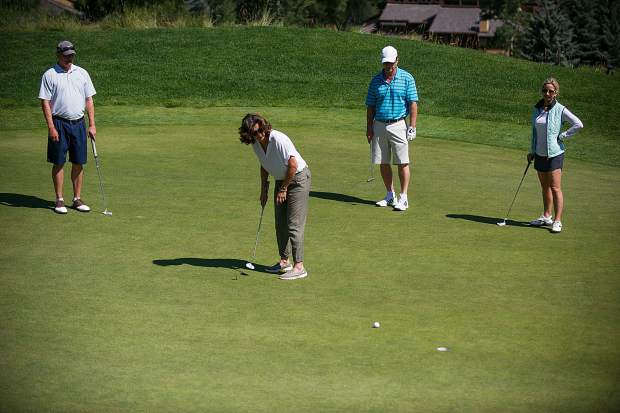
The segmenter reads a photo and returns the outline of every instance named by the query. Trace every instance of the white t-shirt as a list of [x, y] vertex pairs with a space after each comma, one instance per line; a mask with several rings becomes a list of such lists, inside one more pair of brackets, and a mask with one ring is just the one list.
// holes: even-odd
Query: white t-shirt
[[[535, 124], [537, 140], [536, 141], [536, 153], [542, 156], [547, 156], [548, 151], [547, 144], [547, 121], [548, 111], [541, 109], [536, 118]], [[562, 122], [569, 122], [571, 126], [564, 134], [564, 139], [568, 138], [577, 133], [577, 131], [583, 127], [582, 121], [566, 108], [563, 109], [562, 116]]]
[[61, 117], [66, 119], [75, 120], [83, 117], [85, 107], [86, 99], [96, 94], [96, 92], [88, 72], [80, 67], [72, 64], [70, 70], [65, 72], [58, 64], [47, 70], [42, 77], [39, 95], [39, 99], [51, 101], [52, 115]]
[[301, 171], [308, 165], [297, 151], [289, 137], [283, 133], [276, 130], [272, 130], [269, 137], [269, 142], [265, 153], [258, 140], [252, 145], [255, 153], [262, 167], [277, 180], [283, 180], [286, 176], [288, 168], [288, 162], [290, 157], [294, 156], [297, 162], [297, 169], [296, 173]]

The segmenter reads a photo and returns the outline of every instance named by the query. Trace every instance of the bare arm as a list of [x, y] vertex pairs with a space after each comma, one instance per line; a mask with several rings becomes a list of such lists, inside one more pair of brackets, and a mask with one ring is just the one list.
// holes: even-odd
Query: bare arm
[[418, 107], [417, 102], [412, 102], [409, 104], [409, 108], [410, 122], [409, 121], [410, 126], [416, 128], [417, 117]]
[[366, 135], [369, 144], [371, 142], [373, 137], [374, 137], [374, 129], [373, 131], [375, 112], [376, 114], [376, 108], [373, 106], [368, 106], [367, 109], [367, 131]]
[[95, 117], [95, 113], [94, 104], [92, 96], [86, 99], [86, 109], [89, 121], [88, 134], [91, 139], [95, 140], [96, 134]]
[[287, 193], [287, 189], [291, 181], [297, 170], [298, 164], [296, 158], [293, 156], [289, 157], [287, 173], [281, 184], [280, 188], [278, 190], [276, 202], [280, 205], [286, 201]]
[[50, 138], [54, 141], [59, 141], [59, 135], [54, 125], [51, 108], [49, 100], [41, 99], [41, 105], [44, 116], [48, 129], [48, 134]]
[[261, 166], [260, 170], [261, 182], [261, 192], [260, 199], [261, 207], [265, 205], [268, 199], [268, 188], [269, 190], [268, 172]]

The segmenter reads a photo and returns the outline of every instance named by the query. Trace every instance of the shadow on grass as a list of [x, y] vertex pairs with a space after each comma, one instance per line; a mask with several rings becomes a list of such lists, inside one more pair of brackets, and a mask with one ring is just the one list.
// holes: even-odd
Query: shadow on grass
[[201, 267], [230, 269], [240, 271], [242, 275], [249, 275], [244, 271], [249, 271], [265, 273], [267, 266], [254, 263], [254, 270], [250, 270], [246, 266], [247, 261], [236, 259], [218, 258], [212, 259], [208, 258], [204, 258], [184, 257], [186, 258], [164, 259], [159, 259], [153, 260], [153, 264], [161, 266], [173, 266], [188, 265]]
[[45, 209], [51, 209], [55, 206], [54, 202], [47, 200], [42, 199], [35, 196], [21, 194], [9, 193], [0, 193], [0, 205], [12, 207], [34, 208]]
[[[491, 224], [495, 225], [500, 222], [503, 222], [503, 219], [498, 218], [481, 216], [464, 214], [448, 214], [445, 216], [449, 218], [460, 219], [481, 223], [487, 224]], [[516, 221], [508, 219], [506, 222], [506, 226], [527, 227], [534, 228], [528, 222], [524, 222]]]
[[375, 205], [375, 201], [367, 200], [352, 196], [343, 194], [329, 192], [325, 192], [311, 191], [310, 194], [311, 197], [348, 203], [354, 205], [358, 204]]

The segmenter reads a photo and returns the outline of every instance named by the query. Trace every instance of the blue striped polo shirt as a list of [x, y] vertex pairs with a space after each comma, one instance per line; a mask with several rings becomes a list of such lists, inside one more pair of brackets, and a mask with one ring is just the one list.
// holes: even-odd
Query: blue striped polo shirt
[[411, 102], [418, 102], [417, 90], [414, 78], [411, 74], [401, 68], [397, 68], [397, 71], [392, 81], [389, 84], [385, 79], [383, 71], [373, 77], [369, 85], [366, 100], [366, 106], [375, 107], [375, 119], [379, 121], [393, 120], [405, 117], [408, 113], [408, 107]]

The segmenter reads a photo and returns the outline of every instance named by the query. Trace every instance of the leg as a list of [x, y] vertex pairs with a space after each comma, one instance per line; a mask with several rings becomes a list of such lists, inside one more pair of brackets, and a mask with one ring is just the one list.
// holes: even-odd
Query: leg
[[551, 217], [551, 207], [553, 204], [553, 197], [551, 189], [551, 172], [543, 172], [537, 171], [542, 190], [542, 194], [544, 209], [543, 215], [546, 217]]
[[410, 180], [410, 171], [409, 164], [399, 164], [398, 166], [399, 176], [401, 187], [401, 194], [407, 194], [409, 184]]
[[52, 167], [52, 178], [55, 192], [57, 200], [63, 198], [63, 191], [64, 173], [63, 169], [64, 165], [60, 165], [54, 164]]
[[562, 169], [557, 169], [549, 172], [550, 191], [552, 195], [553, 200], [553, 204], [555, 212], [555, 221], [561, 221], [563, 210], [563, 193], [561, 187], [561, 183]]
[[280, 265], [288, 263], [288, 258], [291, 252], [291, 247], [289, 241], [288, 235], [287, 212], [287, 201], [279, 206], [276, 201], [277, 190], [280, 186], [281, 182], [276, 181], [276, 183], [273, 196], [274, 200], [275, 228], [280, 260]]
[[294, 177], [295, 185], [290, 190], [287, 196], [288, 211], [288, 233], [292, 248], [292, 251], [295, 263], [294, 268], [295, 271], [302, 271], [304, 268], [303, 259], [304, 261], [304, 241], [305, 227], [308, 211], [308, 207], [311, 178], [310, 171], [307, 169]]
[[380, 167], [381, 174], [384, 184], [386, 188], [387, 192], [394, 192], [393, 183], [392, 169], [390, 164], [381, 164]]
[[81, 189], [83, 181], [83, 166], [80, 164], [74, 163], [72, 164], [71, 179], [72, 179], [74, 196], [76, 198], [81, 198]]

